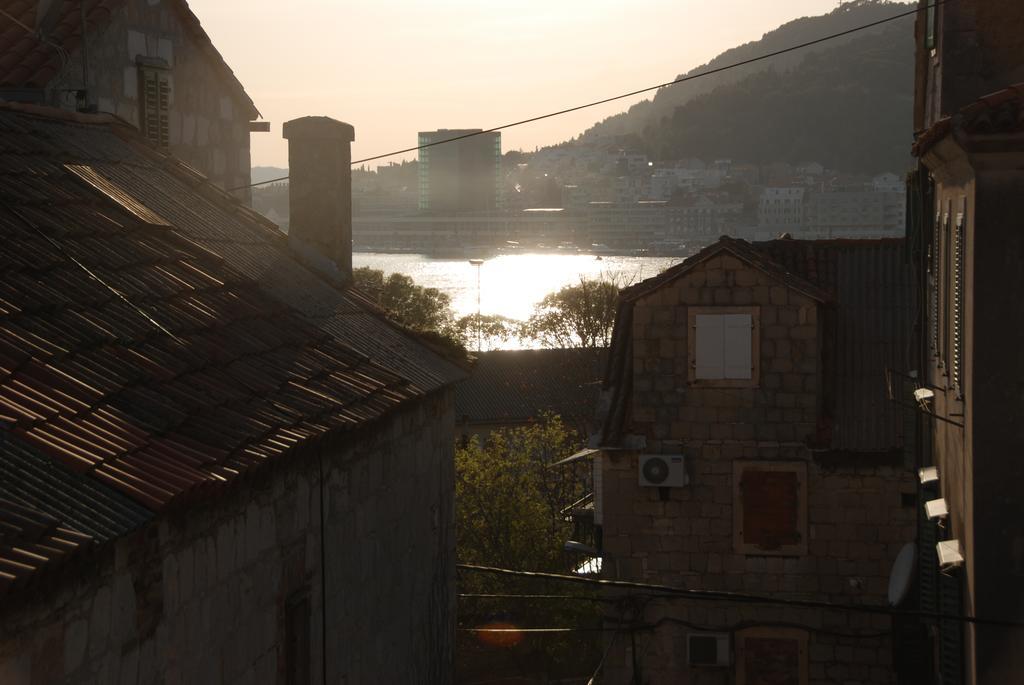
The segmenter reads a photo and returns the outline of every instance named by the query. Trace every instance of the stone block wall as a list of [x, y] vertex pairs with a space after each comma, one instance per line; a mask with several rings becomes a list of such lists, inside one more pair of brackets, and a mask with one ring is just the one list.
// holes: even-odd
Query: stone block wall
[[[916, 538], [916, 481], [898, 458], [891, 464], [847, 454], [838, 460], [812, 450], [822, 409], [822, 322], [825, 306], [730, 255], [713, 257], [635, 303], [633, 326], [633, 394], [624, 432], [645, 437], [645, 452], [684, 453], [689, 484], [664, 491], [638, 485], [638, 452], [609, 451], [602, 454], [604, 576], [694, 589], [730, 591], [779, 598], [820, 600], [846, 604], [885, 605], [889, 572], [901, 547]], [[889, 617], [839, 611], [737, 603], [655, 600], [632, 606], [633, 619], [647, 627], [636, 634], [636, 660], [644, 683], [723, 685], [738, 682], [736, 667], [688, 667], [686, 634], [702, 630], [731, 634], [734, 647], [741, 630], [754, 627], [805, 627], [809, 685], [894, 683]], [[806, 470], [806, 554], [742, 554], [734, 531], [738, 485], [734, 468], [736, 461], [801, 464]], [[750, 387], [708, 387], [690, 382], [688, 365], [689, 307], [758, 307], [760, 343], [757, 382]], [[630, 640], [620, 640], [608, 659], [607, 682], [629, 682], [635, 668]]]
[[[140, 101], [137, 55], [165, 60], [169, 67], [171, 97], [169, 117], [170, 137], [169, 152], [204, 174], [222, 188], [238, 187], [250, 183], [249, 104], [238, 96], [208, 47], [202, 45], [182, 22], [177, 4], [168, 0], [130, 0], [115, 12], [103, 29], [89, 36], [89, 99], [99, 112], [113, 113], [139, 127]], [[75, 108], [75, 90], [83, 88], [82, 52], [74, 51], [60, 74], [47, 88], [50, 103], [68, 108]]]
[[[6, 685], [148, 683], [200, 685], [206, 683], [285, 683], [285, 625], [288, 600], [304, 592], [309, 599], [309, 670], [313, 683], [322, 681], [323, 589], [326, 585], [328, 683], [387, 682], [450, 683], [454, 632], [453, 395], [445, 390], [357, 432], [334, 440], [322, 449], [287, 458], [221, 492], [186, 500], [156, 519], [152, 525], [76, 561], [0, 615], [0, 681]], [[322, 530], [319, 470], [322, 455], [325, 480]], [[321, 583], [321, 538], [325, 538], [326, 584]]]
[[[671, 489], [668, 500], [662, 500], [658, 488], [639, 486], [637, 452], [607, 452], [602, 457], [604, 524], [603, 528], [604, 576], [694, 589], [731, 591], [775, 597], [822, 600], [845, 604], [885, 605], [890, 568], [903, 545], [916, 539], [916, 508], [913, 481], [900, 467], [826, 467], [816, 462], [804, 447], [728, 440], [688, 443], [684, 449], [690, 482], [686, 487]], [[660, 625], [637, 638], [648, 683], [732, 683], [732, 669], [688, 668], [686, 658], [686, 623], [712, 631], [729, 633], [743, 626], [799, 625], [814, 628], [809, 634], [809, 683], [893, 683], [891, 642], [886, 634], [892, 629], [889, 618], [862, 614], [735, 603], [678, 601], [648, 603], [640, 623]], [[733, 463], [735, 459], [802, 461], [808, 466], [808, 555], [799, 556], [761, 556], [736, 553], [733, 534], [734, 500]], [[627, 682], [633, 665], [625, 641], [609, 660], [609, 682]]]
[[[816, 300], [786, 287], [764, 272], [748, 266], [731, 255], [711, 257], [686, 274], [636, 302], [633, 317], [633, 397], [629, 431], [647, 436], [649, 440], [708, 440], [803, 441], [816, 430], [821, 382], [819, 309]], [[690, 334], [687, 309], [692, 306], [758, 307], [759, 314], [759, 381], [756, 387], [730, 388], [704, 387], [689, 384], [688, 349]]]

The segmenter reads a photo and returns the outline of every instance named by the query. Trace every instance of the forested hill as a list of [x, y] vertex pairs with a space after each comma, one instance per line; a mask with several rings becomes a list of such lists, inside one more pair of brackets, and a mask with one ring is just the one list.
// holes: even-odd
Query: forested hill
[[[909, 17], [736, 70], [724, 72], [658, 91], [657, 96], [591, 128], [581, 137], [584, 142], [614, 141], [642, 149], [656, 159], [675, 159], [684, 157], [727, 158], [760, 163], [813, 160], [842, 171], [900, 171], [910, 160], [913, 88], [913, 17]], [[906, 10], [909, 4], [859, 2], [847, 4], [827, 15], [793, 21], [765, 35], [763, 39], [726, 52], [692, 73], [745, 59], [881, 19]]]

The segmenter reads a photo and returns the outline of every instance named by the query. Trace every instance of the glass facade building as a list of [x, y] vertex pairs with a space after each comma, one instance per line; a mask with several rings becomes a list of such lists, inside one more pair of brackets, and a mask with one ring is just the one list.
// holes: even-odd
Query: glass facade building
[[483, 133], [481, 129], [441, 129], [436, 131], [418, 133], [418, 146], [435, 144], [418, 151], [419, 211], [433, 213], [459, 213], [492, 211], [501, 208], [501, 132]]

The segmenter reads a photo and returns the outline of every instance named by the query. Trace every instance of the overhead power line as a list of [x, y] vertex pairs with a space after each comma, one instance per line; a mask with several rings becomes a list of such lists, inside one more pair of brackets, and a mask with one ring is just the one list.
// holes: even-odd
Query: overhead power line
[[[936, 0], [934, 3], [902, 12], [889, 17], [764, 54], [698, 73], [681, 77], [672, 81], [642, 88], [625, 93], [490, 128], [407, 148], [352, 161], [352, 165], [360, 164], [420, 150], [477, 136], [495, 132], [574, 112], [676, 85], [758, 62], [835, 39], [917, 14], [921, 10], [939, 6], [952, 0]], [[228, 192], [289, 180], [288, 175], [232, 188]]]
[[882, 605], [868, 605], [846, 604], [817, 600], [792, 599], [713, 590], [700, 590], [631, 581], [593, 578], [544, 572], [526, 571], [470, 564], [457, 564], [457, 568], [468, 571], [509, 576], [587, 584], [612, 589], [618, 588], [639, 591], [647, 597], [662, 599], [686, 599], [702, 601], [718, 601], [844, 611], [845, 612], [957, 621], [972, 624], [1019, 628], [1024, 628], [1024, 621], [982, 618], [915, 610], [902, 610]]

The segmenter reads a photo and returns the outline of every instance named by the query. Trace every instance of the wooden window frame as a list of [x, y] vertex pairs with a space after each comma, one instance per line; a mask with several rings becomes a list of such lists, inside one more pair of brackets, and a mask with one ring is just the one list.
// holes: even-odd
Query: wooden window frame
[[[760, 306], [689, 306], [687, 314], [687, 355], [688, 383], [694, 386], [712, 388], [744, 388], [759, 387], [760, 379]], [[734, 314], [751, 315], [751, 379], [705, 379], [696, 377], [696, 358], [697, 352], [696, 319], [697, 315], [736, 315]]]
[[[138, 57], [136, 61], [138, 76], [139, 129], [145, 139], [158, 148], [164, 149], [170, 147], [170, 110], [173, 97], [169, 66], [162, 60]], [[147, 88], [147, 82], [151, 79], [156, 82], [156, 90], [151, 95]]]
[[751, 638], [758, 639], [776, 639], [797, 641], [798, 647], [798, 679], [799, 685], [809, 685], [808, 631], [796, 628], [753, 627], [737, 631], [735, 635], [735, 663], [736, 685], [748, 685], [748, 675], [746, 671], [746, 641]]
[[[779, 461], [738, 460], [733, 462], [733, 529], [734, 549], [736, 553], [748, 556], [806, 556], [808, 552], [808, 507], [807, 462]], [[782, 545], [775, 549], [765, 549], [757, 544], [745, 542], [743, 526], [744, 504], [741, 482], [744, 472], [747, 468], [751, 470], [792, 472], [796, 474], [798, 483], [797, 526], [800, 537], [798, 544]]]

